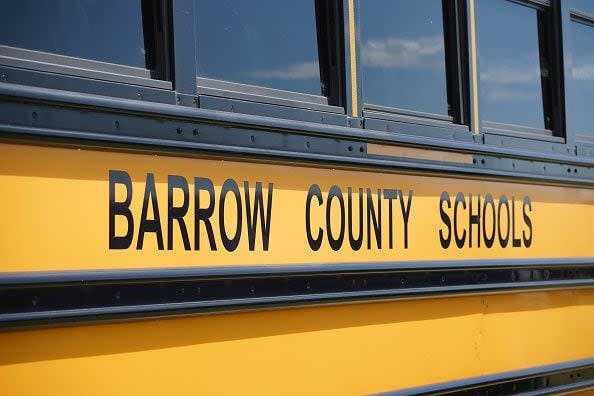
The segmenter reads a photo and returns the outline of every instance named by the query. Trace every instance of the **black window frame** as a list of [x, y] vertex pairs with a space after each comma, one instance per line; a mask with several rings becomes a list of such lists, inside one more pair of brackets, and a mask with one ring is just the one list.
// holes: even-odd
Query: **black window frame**
[[[316, 95], [216, 79], [201, 77], [195, 73], [196, 94], [200, 108], [228, 111], [275, 117], [342, 125], [346, 124], [346, 115], [345, 111], [347, 98], [346, 85], [344, 30], [344, 0], [316, 0], [316, 32], [318, 43], [318, 59], [320, 66], [320, 76], [326, 95]], [[195, 49], [196, 60], [200, 55], [199, 51]]]
[[173, 102], [173, 56], [172, 39], [173, 35], [172, 20], [172, 0], [141, 0], [142, 20], [145, 44], [151, 46], [147, 56], [147, 65], [150, 69], [112, 63], [22, 48], [0, 45], [0, 71], [5, 82], [38, 86], [42, 88], [62, 89], [87, 93], [160, 102]]
[[[382, 129], [383, 121], [427, 126], [430, 128], [406, 128], [401, 132], [440, 138], [454, 138], [462, 140], [470, 140], [470, 115], [471, 111], [470, 90], [470, 64], [468, 32], [468, 16], [466, 0], [442, 0], [443, 31], [445, 51], [446, 85], [448, 103], [450, 107], [449, 116], [368, 103], [364, 101], [364, 95], [362, 95], [362, 113], [367, 128], [391, 130], [388, 123]], [[469, 135], [461, 139], [461, 133]], [[364, 84], [360, 83], [361, 89], [365, 90]], [[446, 134], [445, 130], [453, 134]], [[359, 36], [361, 36], [359, 23]], [[356, 47], [361, 48], [361, 43]]]
[[[566, 144], [565, 113], [565, 94], [562, 35], [562, 14], [560, 0], [496, 0], [505, 1], [534, 9], [538, 11], [546, 12], [546, 24], [539, 26], [538, 40], [540, 58], [542, 59], [544, 51], [548, 61], [550, 77], [546, 83], [547, 87], [542, 89], [543, 112], [544, 117], [551, 116], [550, 129], [538, 128], [487, 120], [483, 118], [481, 112], [480, 131], [485, 134], [506, 136], [514, 138], [540, 140], [555, 143]], [[480, 39], [477, 31], [477, 52], [480, 45]], [[477, 26], [481, 23], [477, 17]], [[479, 87], [480, 91], [480, 81], [478, 81]], [[545, 97], [545, 88], [547, 92]]]

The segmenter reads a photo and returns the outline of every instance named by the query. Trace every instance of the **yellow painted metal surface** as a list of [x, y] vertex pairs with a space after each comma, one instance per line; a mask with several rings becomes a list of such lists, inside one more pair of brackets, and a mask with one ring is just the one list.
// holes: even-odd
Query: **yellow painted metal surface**
[[[509, 258], [594, 257], [594, 190], [575, 188], [529, 185], [366, 171], [358, 171], [128, 153], [2, 144], [0, 148], [0, 205], [3, 225], [0, 241], [0, 272], [79, 269], [280, 264]], [[114, 236], [122, 236], [130, 228], [134, 235], [126, 249], [110, 249], [109, 171], [119, 170], [129, 175], [132, 185], [130, 211], [134, 218], [132, 227], [123, 215], [114, 215]], [[178, 222], [172, 221], [172, 250], [167, 247], [168, 174], [182, 176], [189, 185], [188, 211], [184, 217], [189, 243], [185, 247]], [[195, 223], [194, 181], [197, 176], [213, 183], [212, 235], [214, 250], [204, 223]], [[154, 219], [153, 203], [159, 213], [163, 244], [160, 251], [156, 232], [145, 232], [139, 249], [140, 223], [149, 174], [154, 175], [155, 193], [147, 205], [146, 220]], [[231, 178], [238, 188], [241, 210], [240, 216], [232, 193], [224, 197], [225, 210], [221, 212], [221, 185]], [[251, 250], [247, 230], [250, 219], [246, 207], [245, 181], [249, 186], [251, 214], [259, 217]], [[486, 244], [484, 230], [469, 221], [471, 213], [476, 215], [481, 194], [481, 223], [494, 241], [489, 249]], [[272, 190], [268, 246], [265, 250], [262, 221], [266, 216], [268, 192]], [[237, 228], [240, 236], [235, 248], [229, 252], [222, 243], [222, 228], [231, 240]], [[261, 182], [264, 211], [254, 207], [256, 182]], [[363, 233], [360, 247], [357, 251], [349, 241], [349, 229], [357, 237], [360, 225]], [[114, 201], [125, 202], [126, 190], [123, 185], [114, 184]], [[337, 196], [328, 205], [332, 185], [342, 194], [344, 218]], [[306, 210], [308, 193], [315, 184], [320, 187], [320, 195], [311, 197], [309, 216]], [[338, 238], [342, 226], [344, 232], [342, 244], [335, 251], [327, 238]], [[181, 190], [173, 190], [173, 205], [183, 200]], [[209, 196], [202, 190], [200, 208], [207, 208]], [[321, 240], [318, 251], [308, 240], [308, 234]], [[402, 194], [391, 201], [385, 198], [389, 191]], [[498, 233], [508, 236], [507, 246], [503, 248]], [[485, 206], [487, 193], [493, 197], [493, 204]], [[352, 208], [347, 201], [349, 187], [352, 191]], [[439, 200], [444, 191], [449, 193], [449, 201]], [[459, 248], [455, 235], [466, 238]], [[508, 200], [507, 208], [499, 205], [504, 197]], [[446, 249], [441, 243], [447, 236], [450, 240]], [[193, 238], [198, 231], [199, 251]], [[349, 208], [353, 214], [352, 223], [348, 223]], [[455, 203], [457, 195], [466, 202]], [[380, 230], [375, 230], [376, 219]]]
[[148, 321], [140, 322], [0, 333], [0, 382], [4, 394], [75, 394], [79, 395], [114, 394], [364, 394], [434, 383], [586, 358], [594, 356], [594, 290], [573, 290], [350, 305]]
[[477, 42], [476, 23], [475, 0], [469, 0], [469, 10], [470, 32], [470, 48], [472, 72], [472, 109], [473, 115], [472, 128], [474, 133], [478, 134], [480, 131], [479, 104], [478, 89], [478, 51]]
[[[534, 185], [385, 172], [149, 154], [0, 143], [0, 174], [2, 222], [0, 245], [0, 272], [242, 265], [436, 260], [594, 257], [594, 189]], [[193, 393], [198, 394], [361, 394], [416, 386], [593, 357], [594, 289], [570, 290], [319, 307], [0, 333], [0, 384], [6, 394], [104, 394], [108, 393], [147, 394]], [[196, 223], [196, 208], [205, 212], [212, 194], [211, 237], [204, 221]], [[122, 237], [128, 229], [133, 233], [128, 247], [109, 246], [111, 236]], [[186, 214], [168, 224], [168, 205], [179, 209], [187, 202]], [[172, 187], [169, 175], [187, 183], [188, 196]], [[350, 229], [363, 236], [357, 249], [349, 237]], [[236, 187], [239, 207], [233, 193], [221, 194], [224, 185]], [[130, 187], [113, 178], [114, 172], [130, 180]], [[180, 220], [186, 223], [188, 241], [184, 241]], [[261, 209], [255, 204], [258, 187], [262, 196]], [[271, 227], [266, 239], [262, 219]], [[309, 239], [322, 235], [316, 248]], [[508, 232], [505, 247], [499, 234]], [[154, 226], [161, 230], [162, 248]], [[210, 187], [196, 193], [199, 184]], [[237, 228], [239, 239], [230, 243]], [[255, 230], [250, 242], [248, 228]], [[140, 244], [143, 220], [146, 227]], [[486, 245], [492, 231], [492, 246]]]
[[348, 0], [349, 34], [349, 49], [350, 47], [349, 56], [350, 65], [351, 87], [351, 93], [352, 117], [359, 117], [359, 111], [357, 82], [356, 39], [356, 28], [355, 11], [354, 0]]
[[586, 390], [578, 392], [571, 393], [572, 395], [581, 396], [589, 396], [594, 395], [594, 389], [588, 389], [590, 390]]

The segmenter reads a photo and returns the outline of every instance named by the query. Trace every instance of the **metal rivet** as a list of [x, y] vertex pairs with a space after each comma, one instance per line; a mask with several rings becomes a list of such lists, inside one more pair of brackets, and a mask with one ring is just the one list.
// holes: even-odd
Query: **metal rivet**
[[182, 128], [180, 127], [177, 128], [177, 133], [181, 135], [183, 132]]
[[119, 291], [115, 293], [115, 298], [116, 300], [120, 300], [121, 296], [120, 292]]
[[193, 132], [193, 133], [196, 137], [199, 133], [198, 129], [194, 129]]
[[6, 81], [7, 77], [6, 78], [6, 74], [1, 74], [0, 76], [0, 80], [2, 81]]
[[255, 137], [256, 136], [252, 135], [250, 137], [251, 142], [254, 143], [255, 143]]
[[359, 151], [360, 151], [362, 154], [365, 150], [363, 146], [361, 146]]
[[120, 127], [120, 125], [119, 121], [115, 121], [115, 127], [118, 128]]
[[33, 112], [32, 114], [32, 118], [35, 119], [37, 119], [37, 115], [38, 116], [36, 112]]
[[38, 302], [39, 301], [37, 296], [35, 296], [31, 299], [33, 300], [31, 301], [33, 306], [37, 306]]
[[352, 146], [348, 146], [348, 151], [353, 151], [353, 147]]
[[306, 147], [309, 148], [310, 148], [310, 143], [308, 140], [306, 143]]

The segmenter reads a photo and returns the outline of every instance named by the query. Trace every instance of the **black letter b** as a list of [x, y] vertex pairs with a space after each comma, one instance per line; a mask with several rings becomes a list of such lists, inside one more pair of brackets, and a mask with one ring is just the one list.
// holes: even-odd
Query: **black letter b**
[[[130, 247], [132, 241], [134, 222], [132, 214], [129, 208], [132, 198], [132, 188], [131, 179], [128, 173], [124, 171], [119, 171], [109, 170], [109, 249], [126, 249]], [[127, 233], [123, 236], [115, 236], [115, 217], [118, 215], [124, 216], [127, 221]], [[126, 190], [126, 197], [124, 202], [115, 202], [115, 184], [121, 184], [125, 186]]]

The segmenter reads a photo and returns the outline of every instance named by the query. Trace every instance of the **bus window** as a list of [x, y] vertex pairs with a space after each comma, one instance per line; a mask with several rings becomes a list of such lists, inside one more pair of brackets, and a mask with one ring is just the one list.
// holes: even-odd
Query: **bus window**
[[[319, 43], [316, 25], [316, 1], [266, 0], [243, 1], [238, 0], [213, 1], [209, 0], [195, 0], [198, 85], [206, 84], [216, 80], [320, 96], [328, 96], [320, 65], [320, 52], [324, 50], [324, 43]], [[276, 95], [273, 90], [264, 94]], [[227, 84], [232, 89], [240, 87]]]
[[496, 128], [514, 130], [512, 126], [527, 127], [523, 131], [551, 135], [554, 129], [552, 82], [552, 65], [551, 44], [548, 37], [552, 22], [552, 12], [549, 6], [542, 6], [533, 2], [527, 2], [500, 0], [480, 0], [477, 4], [478, 10], [477, 21], [479, 58], [478, 62], [480, 91], [480, 109], [483, 120], [488, 121], [482, 125], [496, 124]]
[[585, 137], [590, 141], [594, 140], [594, 115], [592, 111], [592, 102], [594, 95], [594, 6], [584, 1], [572, 1], [571, 6], [570, 41], [571, 65], [569, 78], [567, 79], [568, 89], [567, 102], [568, 122], [574, 132], [581, 138]]
[[442, 1], [425, 1], [422, 8], [414, 2], [395, 2], [391, 0], [378, 0], [361, 3], [361, 58], [363, 74], [363, 92], [365, 103], [373, 104], [437, 114], [448, 115], [448, 107]]
[[381, 118], [381, 113], [390, 118], [389, 113], [463, 124], [467, 123], [463, 102], [467, 102], [467, 65], [463, 54], [467, 46], [465, 30], [465, 4], [454, 0], [426, 0], [420, 8], [416, 2], [378, 0], [360, 2], [362, 86], [364, 106], [368, 113]]
[[19, 0], [3, 5], [0, 15], [0, 44], [7, 46], [62, 55], [143, 68], [147, 68], [147, 50], [143, 29], [141, 0], [125, 1], [116, 0], [88, 1], [57, 0], [53, 1]]

